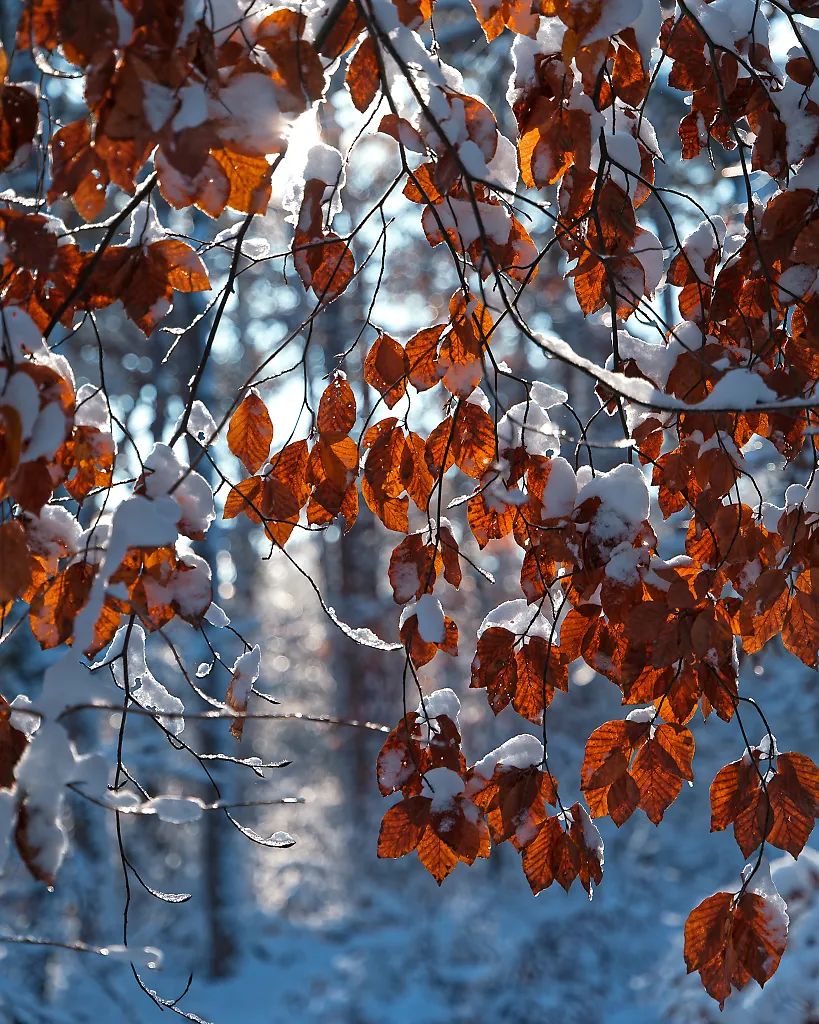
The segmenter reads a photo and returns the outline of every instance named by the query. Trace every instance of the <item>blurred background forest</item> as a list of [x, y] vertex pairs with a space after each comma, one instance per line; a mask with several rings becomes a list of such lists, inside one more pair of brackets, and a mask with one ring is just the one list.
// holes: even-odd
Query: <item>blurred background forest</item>
[[[215, 1024], [419, 1024], [704, 1022], [819, 1022], [819, 853], [807, 848], [797, 865], [786, 856], [773, 867], [792, 917], [789, 951], [764, 994], [754, 987], [732, 998], [724, 1014], [683, 970], [681, 925], [689, 908], [731, 878], [737, 854], [730, 834], [708, 836], [708, 789], [698, 781], [671, 806], [660, 830], [638, 815], [619, 831], [605, 818], [606, 874], [591, 906], [578, 888], [567, 896], [555, 887], [534, 899], [508, 845], [438, 886], [413, 858], [398, 862], [376, 860], [377, 826], [385, 808], [374, 780], [380, 732], [300, 721], [248, 722], [239, 753], [288, 766], [223, 774], [231, 800], [298, 797], [304, 802], [242, 811], [242, 821], [264, 835], [283, 829], [297, 841], [281, 851], [253, 845], [216, 814], [182, 827], [142, 818], [125, 824], [127, 854], [150, 888], [192, 896], [173, 903], [134, 888], [130, 911], [133, 944], [162, 945], [165, 968], [149, 977], [163, 998], [175, 998], [195, 976], [181, 1008]], [[286, 555], [273, 551], [246, 517], [215, 523], [200, 551], [214, 564], [216, 598], [240, 632], [261, 642], [266, 672], [259, 684], [289, 711], [393, 724], [401, 717], [401, 655], [358, 646], [340, 633], [324, 614], [310, 581], [344, 620], [395, 641], [398, 617], [385, 570], [395, 538], [365, 508], [344, 544], [335, 524], [320, 535], [295, 532]], [[312, 399], [358, 334], [375, 324], [402, 340], [434, 320], [456, 284], [446, 257], [429, 252], [417, 209], [395, 205], [379, 299], [369, 308], [382, 268], [382, 220], [375, 216], [358, 238], [357, 264], [375, 246], [365, 272], [313, 325], [305, 381]], [[119, 942], [124, 896], [110, 814], [75, 800], [71, 807], [72, 852], [53, 893], [32, 881], [18, 860], [0, 877], [0, 935], [35, 934], [60, 941]], [[248, 260], [220, 326], [202, 397], [216, 415], [257, 362], [300, 325], [310, 308], [297, 277], [277, 253], [287, 251], [289, 232], [275, 200], [287, 183], [274, 177], [274, 201], [244, 242]], [[65, 950], [0, 944], [0, 1023], [154, 1022], [161, 1011], [137, 989], [128, 965]], [[98, 318], [107, 349], [106, 378], [116, 414], [139, 442], [167, 439], [183, 408], [182, 395], [205, 342], [207, 297], [179, 294], [167, 324], [148, 339], [106, 310]], [[819, 700], [816, 677], [774, 643], [742, 662], [742, 692], [760, 698], [782, 748], [818, 754]], [[465, 70], [468, 88], [481, 92], [506, 131], [514, 126], [506, 101], [509, 35], [487, 45], [464, 0], [437, 0], [436, 17], [441, 54]], [[618, 690], [577, 662], [568, 695], [558, 694], [549, 712], [549, 762], [567, 795], [576, 790], [584, 735], [619, 712]], [[653, 119], [667, 163], [658, 167], [658, 183], [689, 193], [708, 192], [717, 205], [744, 215], [738, 183], [722, 160], [675, 163], [682, 101], [659, 77]], [[553, 249], [525, 298], [532, 326], [557, 333], [598, 363], [607, 343], [606, 328], [585, 323], [563, 280], [560, 249]], [[467, 757], [473, 760], [514, 732], [510, 710], [490, 722], [483, 692], [468, 690], [469, 662], [439, 656], [420, 674], [426, 690], [450, 685], [461, 698]], [[520, 554], [511, 537], [479, 556], [473, 540], [458, 537], [463, 549], [496, 577], [495, 587], [475, 573], [466, 574], [459, 594], [461, 638], [472, 637], [483, 616], [517, 587]], [[360, 219], [397, 173], [394, 145], [383, 137], [364, 136], [354, 150], [337, 231]], [[564, 387], [585, 422], [600, 406], [587, 384], [509, 331], [494, 346], [516, 374]], [[135, 769], [162, 793], [206, 793], [200, 777], [147, 722]], [[0, 650], [3, 694], [35, 693], [48, 655], [21, 629]], [[743, 749], [737, 733], [715, 718], [695, 727], [697, 779], [706, 780]], [[158, 199], [163, 224], [203, 243], [215, 290], [231, 258], [207, 217], [169, 209]], [[262, 386], [280, 441], [298, 424], [304, 383], [298, 376]], [[323, 130], [331, 144], [348, 149], [359, 121], [339, 77]], [[30, 72], [64, 123], [79, 98], [71, 77], [50, 77], [31, 64]], [[782, 492], [782, 461], [771, 445], [761, 442], [749, 463], [764, 494], [766, 479]], [[68, 341], [80, 383], [99, 383], [97, 347], [81, 335]], [[225, 722], [187, 723], [201, 750], [234, 744]], [[200, 639], [176, 627], [193, 663], [211, 660]], [[650, 199], [643, 220], [667, 245], [669, 228]], [[19, 4], [3, 0], [2, 37], [10, 47]], [[671, 197], [681, 236], [696, 227], [690, 208]], [[616, 437], [615, 425], [601, 413], [590, 432], [597, 442]], [[114, 740], [118, 719], [92, 723], [95, 743]], [[561, 409], [567, 459], [575, 455], [576, 426]], [[668, 289], [659, 296], [667, 323], [679, 320]], [[203, 671], [200, 686], [217, 695], [226, 681]], [[547, 230], [546, 219], [526, 225], [537, 242]], [[272, 376], [293, 362], [287, 352], [267, 369]], [[596, 466], [610, 468], [604, 448], [590, 450]], [[66, 200], [61, 214], [71, 228], [78, 220]], [[359, 411], [366, 417], [368, 396], [358, 393]], [[807, 462], [792, 468], [804, 480]]]

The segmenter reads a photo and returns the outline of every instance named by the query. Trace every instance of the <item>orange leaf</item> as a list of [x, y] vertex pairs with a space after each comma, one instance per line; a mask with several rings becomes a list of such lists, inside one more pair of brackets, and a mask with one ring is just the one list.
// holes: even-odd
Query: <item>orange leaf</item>
[[535, 838], [525, 846], [522, 856], [522, 866], [533, 893], [537, 894], [557, 880], [567, 892], [580, 869], [580, 854], [574, 842], [564, 830], [558, 817], [553, 816], [546, 819], [541, 825]]
[[356, 412], [356, 401], [345, 374], [337, 371], [331, 379], [321, 397], [317, 417], [317, 427], [321, 434], [336, 438], [349, 434], [355, 424]]
[[0, 607], [20, 596], [28, 587], [32, 577], [32, 559], [28, 549], [25, 532], [18, 522], [12, 521], [0, 525]]
[[252, 476], [232, 486], [225, 502], [223, 519], [231, 519], [244, 512], [251, 521], [257, 523], [261, 522], [261, 509], [262, 491], [264, 482], [261, 477]]
[[398, 858], [413, 852], [417, 847], [428, 824], [431, 799], [420, 796], [411, 796], [388, 809], [382, 820], [378, 841], [378, 858]]
[[362, 112], [368, 109], [378, 93], [380, 86], [379, 68], [375, 47], [371, 38], [366, 35], [350, 61], [346, 77], [346, 82], [353, 103], [357, 110]]
[[257, 391], [253, 389], [247, 394], [231, 417], [227, 435], [227, 441], [231, 453], [237, 457], [251, 474], [257, 472], [267, 460], [273, 437], [273, 425], [267, 408]]
[[509, 630], [502, 627], [491, 626], [484, 631], [478, 639], [476, 653], [472, 663], [471, 688], [486, 688], [488, 702], [496, 715], [510, 703], [517, 687], [517, 666], [514, 649], [515, 635]]
[[473, 479], [480, 479], [495, 457], [495, 428], [491, 417], [478, 405], [468, 402], [461, 402], [454, 416], [451, 445], [453, 457], [458, 468]]
[[433, 876], [439, 886], [452, 871], [458, 863], [459, 859], [458, 854], [427, 825], [417, 848], [419, 858], [424, 866]]
[[788, 922], [783, 903], [760, 893], [746, 891], [738, 895], [726, 892], [719, 892], [705, 900], [690, 913], [685, 926], [685, 957], [688, 973], [697, 970], [708, 993], [723, 1007], [733, 987], [741, 990], [751, 977], [762, 987], [777, 969], [786, 945]]
[[395, 339], [385, 334], [380, 334], [368, 352], [364, 365], [364, 379], [381, 394], [387, 406], [392, 409], [404, 395], [406, 391], [406, 381], [409, 365], [407, 355], [404, 349]]
[[408, 341], [405, 350], [408, 361], [408, 373], [410, 383], [419, 391], [427, 390], [437, 384], [440, 379], [437, 362], [438, 343], [445, 328], [446, 324], [441, 324], [421, 330]]
[[94, 573], [93, 569], [85, 563], [74, 563], [61, 572], [44, 586], [33, 598], [30, 604], [29, 615], [32, 631], [43, 649], [50, 649], [64, 643], [72, 637], [75, 617], [88, 600]]

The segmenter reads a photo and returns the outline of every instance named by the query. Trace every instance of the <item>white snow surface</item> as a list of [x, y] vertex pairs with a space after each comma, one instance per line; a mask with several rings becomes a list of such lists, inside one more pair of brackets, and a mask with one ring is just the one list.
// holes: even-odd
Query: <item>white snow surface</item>
[[652, 296], [662, 280], [664, 268], [664, 249], [658, 237], [652, 232], [645, 228], [640, 228], [631, 250], [641, 263], [645, 277], [645, 295]]
[[431, 594], [423, 594], [416, 604], [414, 610], [417, 617], [419, 634], [425, 642], [440, 644], [445, 640], [445, 618], [441, 602]]
[[[544, 602], [541, 612], [529, 605], [525, 599], [518, 599], [502, 603], [487, 614], [477, 631], [478, 638], [491, 626], [505, 628], [516, 635], [539, 636], [547, 640], [553, 635], [553, 624], [548, 616], [552, 611], [550, 602]], [[558, 643], [559, 630], [554, 630], [554, 643]]]
[[446, 715], [457, 725], [461, 706], [459, 698], [451, 688], [442, 688], [424, 696], [416, 709], [416, 713], [423, 719], [429, 718], [434, 719], [441, 715]]
[[346, 172], [341, 152], [322, 141], [315, 108], [311, 108], [296, 118], [289, 130], [287, 152], [273, 179], [273, 191], [281, 191], [281, 205], [288, 215], [285, 219], [287, 223], [298, 225], [307, 180], [319, 180], [325, 183], [322, 202], [330, 201], [328, 216], [330, 222], [342, 208], [341, 192], [346, 182]]
[[[501, 454], [508, 448], [524, 447], [529, 454], [547, 456], [559, 454], [560, 448], [559, 434], [546, 409], [558, 404], [547, 393], [543, 395], [551, 404], [545, 407], [538, 402], [538, 397], [542, 392], [533, 385], [530, 403], [522, 402], [511, 407], [498, 424], [498, 448]], [[561, 393], [544, 385], [550, 392]]]
[[230, 625], [230, 619], [222, 608], [214, 602], [211, 602], [205, 614], [205, 620], [217, 628], [223, 628]]
[[286, 94], [269, 76], [256, 73], [236, 74], [209, 103], [209, 115], [224, 142], [233, 142], [267, 155], [278, 153], [284, 146], [283, 138], [287, 120], [281, 116], [285, 111], [280, 109], [280, 104]]
[[[206, 532], [215, 516], [212, 490], [205, 478], [180, 461], [170, 447], [161, 443], [156, 443], [144, 463], [145, 471], [145, 492], [148, 497], [157, 498], [168, 494], [173, 489], [171, 497], [178, 505], [177, 519], [183, 522], [191, 531]], [[183, 476], [182, 482], [175, 486]]]
[[431, 796], [432, 800], [431, 810], [439, 812], [451, 809], [453, 799], [464, 791], [464, 782], [458, 774], [444, 767], [438, 767], [426, 773], [425, 778], [432, 790]]
[[[767, 857], [763, 856], [762, 860], [748, 887], [748, 891], [763, 897], [765, 901], [766, 920], [768, 933], [772, 941], [784, 943], [788, 934], [789, 918], [785, 901], [779, 893], [772, 877], [771, 865]], [[747, 878], [753, 869], [752, 865], [748, 864], [743, 870], [743, 881]]]
[[618, 330], [618, 349], [621, 359], [633, 359], [641, 371], [659, 387], [665, 387], [669, 375], [681, 353], [687, 350], [673, 334], [668, 343], [647, 341], [633, 337], [623, 330]]
[[504, 135], [499, 133], [497, 147], [494, 157], [486, 165], [486, 177], [489, 181], [514, 192], [517, 186], [518, 178], [518, 173], [517, 151], [515, 145]]
[[69, 433], [70, 425], [69, 421], [59, 402], [54, 401], [45, 405], [39, 413], [33, 427], [25, 449], [20, 458], [21, 463], [30, 462], [42, 457], [51, 459], [63, 443]]
[[545, 753], [542, 742], [530, 734], [520, 734], [509, 739], [498, 747], [488, 753], [473, 766], [474, 772], [486, 780], [491, 779], [497, 766], [502, 765], [522, 769], [541, 764], [545, 759]]
[[204, 804], [200, 799], [193, 797], [181, 797], [163, 795], [155, 797], [141, 805], [140, 812], [144, 814], [154, 813], [162, 821], [174, 824], [182, 824], [197, 821], [203, 816]]
[[50, 560], [74, 553], [78, 548], [79, 539], [82, 531], [79, 523], [62, 505], [44, 505], [39, 515], [25, 515], [25, 526], [30, 550], [35, 554]]
[[573, 467], [565, 458], [558, 456], [551, 459], [549, 473], [543, 490], [541, 518], [545, 520], [553, 518], [561, 518], [570, 516], [576, 504], [577, 490], [577, 480]]
[[259, 645], [255, 645], [252, 649], [244, 653], [237, 658], [231, 670], [232, 674], [231, 688], [234, 706], [240, 709], [246, 708], [249, 696], [253, 685], [258, 678], [261, 670], [261, 649]]
[[[43, 348], [44, 344], [42, 333], [27, 312], [19, 306], [9, 305], [3, 307], [0, 311], [0, 328], [2, 341], [8, 344], [15, 362], [21, 359], [26, 351], [32, 354], [38, 353]], [[0, 256], [3, 244], [0, 239]]]
[[616, 532], [639, 525], [649, 515], [649, 491], [641, 469], [634, 465], [623, 463], [608, 472], [599, 472], [581, 487], [577, 496], [577, 506], [592, 497], [600, 497], [601, 505], [595, 518], [595, 531], [598, 536], [614, 536]]
[[700, 408], [720, 408], [725, 407], [751, 409], [756, 403], [776, 402], [777, 394], [765, 384], [760, 375], [746, 368], [737, 368], [729, 371], [717, 382], [712, 391], [699, 405]]
[[39, 414], [39, 392], [33, 379], [29, 374], [22, 371], [17, 371], [8, 376], [2, 395], [2, 403], [15, 409], [20, 417], [22, 438], [24, 441], [30, 438]]
[[155, 210], [149, 201], [145, 200], [136, 207], [131, 215], [129, 235], [127, 243], [129, 247], [141, 247], [146, 248], [150, 245], [165, 238], [166, 233], [159, 220]]
[[[203, 402], [197, 399], [193, 403], [187, 425], [187, 431], [205, 445], [212, 443], [218, 435], [217, 425], [212, 415]], [[184, 413], [177, 419], [174, 434], [181, 423]]]
[[86, 383], [79, 388], [76, 395], [76, 408], [74, 418], [75, 425], [82, 425], [94, 427], [103, 432], [111, 432], [111, 420], [108, 405], [103, 391], [93, 385]]

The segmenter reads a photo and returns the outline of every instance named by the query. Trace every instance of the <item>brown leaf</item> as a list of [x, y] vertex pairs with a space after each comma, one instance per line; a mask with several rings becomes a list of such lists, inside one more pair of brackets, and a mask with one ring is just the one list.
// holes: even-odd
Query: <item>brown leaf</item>
[[427, 826], [417, 847], [418, 856], [424, 866], [435, 879], [439, 887], [459, 862], [458, 854], [429, 826]]
[[43, 649], [50, 649], [64, 643], [72, 637], [75, 617], [88, 600], [94, 574], [93, 569], [85, 563], [74, 563], [61, 572], [38, 591], [30, 603], [29, 616], [33, 634]]
[[576, 803], [568, 810], [571, 817], [570, 834], [579, 852], [580, 860], [579, 877], [591, 900], [592, 897], [592, 882], [599, 886], [603, 876], [603, 860], [604, 850], [602, 840], [598, 831], [591, 821], [588, 813], [581, 803]]
[[54, 857], [49, 855], [49, 846], [55, 842], [61, 845], [63, 838], [58, 832], [58, 827], [54, 822], [48, 820], [43, 810], [36, 805], [25, 802], [18, 809], [15, 831], [15, 844], [19, 855], [34, 879], [50, 888], [54, 887], [55, 877], [52, 862]]
[[0, 696], [0, 788], [11, 790], [15, 784], [15, 778], [14, 771], [28, 743], [27, 735], [13, 726], [10, 721], [12, 710], [6, 699]]
[[350, 0], [335, 23], [320, 51], [321, 55], [332, 60], [337, 58], [351, 47], [364, 27], [364, 22], [354, 2]]
[[587, 741], [581, 775], [581, 789], [585, 794], [593, 817], [610, 815], [617, 826], [622, 825], [640, 804], [640, 789], [628, 770], [632, 756], [648, 737], [648, 723], [627, 721], [610, 721], [594, 730]]
[[408, 362], [408, 373], [409, 381], [417, 391], [424, 391], [433, 387], [439, 382], [441, 375], [438, 370], [437, 353], [441, 336], [446, 327], [444, 323], [423, 329], [413, 336], [407, 343], [405, 351]]
[[418, 131], [405, 119], [393, 113], [385, 114], [379, 123], [378, 132], [388, 135], [398, 142], [407, 150], [424, 155], [427, 151], [426, 145]]
[[518, 672], [514, 649], [515, 637], [513, 633], [502, 627], [491, 626], [484, 631], [478, 639], [476, 653], [472, 663], [470, 688], [486, 688], [488, 702], [496, 715], [511, 702], [516, 690]]
[[379, 833], [377, 857], [382, 858], [398, 858], [413, 852], [417, 847], [428, 824], [431, 799], [421, 796], [411, 796], [388, 809], [383, 817]]
[[437, 577], [437, 562], [442, 560], [437, 556], [433, 545], [424, 543], [421, 534], [416, 533], [407, 537], [398, 544], [391, 555], [388, 573], [394, 599], [397, 604], [404, 604], [415, 598], [420, 598], [423, 593], [431, 593]]
[[522, 856], [522, 867], [534, 895], [550, 886], [559, 871], [561, 883], [567, 891], [579, 868], [579, 856], [576, 848], [564, 831], [557, 816], [547, 818], [542, 822], [535, 837], [524, 848]]
[[233, 414], [228, 427], [227, 440], [230, 452], [241, 461], [250, 474], [256, 473], [267, 460], [273, 437], [273, 425], [267, 408], [257, 391], [253, 389], [244, 398]]
[[743, 599], [740, 614], [743, 648], [746, 653], [756, 653], [772, 638], [781, 633], [790, 602], [790, 596], [785, 575], [780, 569], [765, 570], [750, 588]]
[[380, 86], [379, 69], [375, 46], [371, 38], [367, 35], [361, 43], [350, 61], [346, 77], [346, 82], [354, 107], [362, 112], [368, 109], [378, 93]]
[[19, 597], [29, 586], [32, 576], [32, 560], [28, 548], [25, 531], [17, 521], [11, 521], [0, 525], [0, 607]]
[[317, 427], [321, 434], [329, 435], [333, 438], [348, 435], [353, 428], [356, 416], [356, 404], [352, 389], [343, 373], [335, 372], [321, 397], [317, 417]]
[[252, 476], [232, 486], [225, 502], [223, 519], [231, 519], [244, 512], [251, 521], [257, 523], [261, 522], [262, 491], [264, 482], [262, 477]]
[[364, 364], [364, 377], [368, 384], [375, 388], [383, 398], [388, 408], [393, 408], [406, 393], [406, 382], [409, 365], [406, 352], [396, 340], [385, 334], [380, 334], [369, 351]]
[[[488, 505], [483, 491], [467, 501], [467, 515], [469, 526], [480, 548], [484, 548], [492, 539], [500, 539], [509, 535], [513, 529], [517, 510], [514, 505], [503, 505], [502, 510], [498, 509], [496, 501]], [[494, 476], [493, 471], [489, 471], [489, 477]], [[482, 484], [487, 482], [483, 479]]]
[[694, 752], [694, 738], [686, 727], [663, 724], [656, 727], [655, 733], [646, 740], [637, 753], [628, 772], [637, 784], [640, 794], [640, 806], [655, 825], [659, 824], [665, 811], [680, 793], [683, 779], [692, 780], [691, 763]]
[[14, 169], [14, 165], [25, 161], [38, 128], [39, 116], [39, 105], [37, 96], [27, 89], [7, 83], [0, 92], [0, 171]]
[[458, 468], [473, 479], [480, 479], [495, 458], [495, 426], [489, 415], [479, 406], [469, 402], [461, 402], [453, 419], [451, 446], [453, 457]]
[[109, 181], [107, 165], [94, 147], [88, 122], [82, 119], [66, 125], [55, 132], [51, 140], [53, 171], [52, 181], [48, 193], [48, 202], [53, 203], [57, 197], [63, 194], [69, 195], [77, 211], [86, 221], [91, 221], [101, 213], [106, 203], [106, 187]]
[[819, 649], [819, 595], [798, 589], [791, 601], [782, 630], [782, 641], [787, 650], [794, 654], [809, 668], [817, 668]]
[[776, 971], [787, 942], [787, 918], [771, 900], [760, 894], [745, 891], [737, 895], [727, 892], [719, 892], [703, 901], [688, 917], [685, 927], [685, 957], [688, 973], [697, 970], [708, 993], [723, 1007], [733, 987], [741, 990], [752, 976], [762, 987]]
[[509, 841], [520, 851], [534, 836], [547, 815], [546, 805], [556, 805], [557, 795], [553, 781], [548, 773], [537, 766], [521, 768], [501, 763], [495, 767], [492, 777], [488, 782], [472, 768], [468, 774], [470, 791], [477, 806], [487, 812], [487, 820], [493, 840], [497, 843]]
[[81, 424], [75, 427], [72, 436], [58, 452], [57, 457], [66, 476], [64, 485], [71, 496], [81, 503], [93, 490], [109, 488], [112, 479], [116, 453], [116, 448], [112, 435], [93, 426]]

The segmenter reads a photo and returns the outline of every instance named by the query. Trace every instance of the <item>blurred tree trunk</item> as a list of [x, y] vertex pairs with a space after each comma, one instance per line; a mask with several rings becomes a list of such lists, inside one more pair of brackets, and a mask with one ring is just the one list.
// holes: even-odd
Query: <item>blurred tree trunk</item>
[[[215, 979], [231, 975], [236, 946], [229, 921], [235, 913], [235, 893], [229, 900], [225, 888], [230, 877], [226, 864], [225, 849], [228, 839], [225, 820], [221, 813], [208, 813], [203, 816], [199, 835], [201, 839], [200, 858], [204, 906], [204, 957], [209, 975]], [[182, 398], [186, 402], [188, 389], [185, 385], [195, 374], [211, 325], [210, 317], [206, 317], [197, 324], [196, 328], [181, 340], [175, 356], [179, 379], [183, 383]], [[223, 749], [225, 726], [222, 721], [202, 721], [197, 723], [195, 747], [205, 753], [215, 753]], [[214, 523], [205, 540], [197, 545], [199, 554], [211, 565], [214, 572], [218, 563], [216, 556], [221, 546], [218, 524]], [[209, 408], [217, 390], [231, 392], [213, 380], [215, 365], [211, 365], [210, 372], [205, 374], [197, 397]], [[197, 296], [179, 295], [179, 305], [184, 305], [182, 323], [190, 324], [201, 311], [201, 299]], [[192, 463], [202, 451], [196, 443], [188, 441], [188, 459]], [[206, 459], [199, 459], [196, 470], [214, 485], [208, 474], [209, 464]], [[215, 799], [210, 783], [203, 785], [202, 797], [207, 800]], [[203, 232], [207, 233], [207, 222], [196, 226]], [[217, 580], [213, 578], [214, 596]], [[223, 789], [222, 797], [229, 796]]]
[[[355, 627], [367, 627], [378, 633], [383, 628], [378, 598], [378, 571], [381, 543], [375, 518], [361, 497], [358, 518], [350, 534], [342, 539], [332, 533], [325, 540], [323, 546], [323, 565], [329, 604], [336, 608], [341, 618]], [[330, 629], [331, 672], [335, 686], [337, 714], [357, 720], [374, 719], [378, 713], [378, 694], [383, 691], [383, 664], [378, 664], [379, 652], [352, 642], [338, 630]], [[348, 730], [338, 743], [343, 765], [342, 783], [346, 791], [344, 798], [351, 824], [356, 828], [366, 825], [367, 796], [372, 793], [375, 751], [357, 730]], [[325, 372], [331, 372], [336, 366], [336, 354], [345, 347], [345, 340], [355, 322], [356, 296], [345, 293], [329, 306], [322, 318], [322, 344]], [[370, 393], [368, 389], [363, 396], [357, 396], [359, 419], [365, 421], [371, 412]], [[316, 385], [319, 392], [326, 382], [322, 381]], [[341, 519], [337, 521], [338, 529], [343, 529]]]

